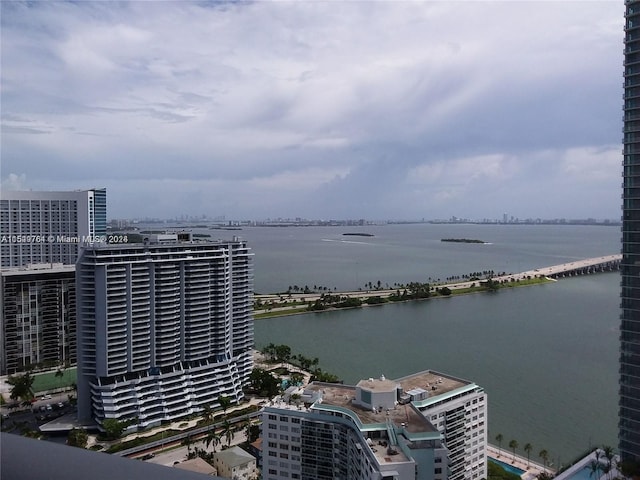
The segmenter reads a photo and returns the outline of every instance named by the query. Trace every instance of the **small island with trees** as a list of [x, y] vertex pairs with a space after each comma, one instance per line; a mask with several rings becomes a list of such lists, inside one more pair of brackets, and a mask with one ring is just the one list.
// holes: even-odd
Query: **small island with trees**
[[480, 240], [476, 239], [458, 238], [445, 238], [440, 240], [442, 241], [440, 242], [444, 242], [465, 243], [471, 243], [486, 244], [487, 242]]
[[374, 237], [374, 235], [370, 233], [351, 232], [341, 234], [344, 236], [353, 236], [370, 237]]

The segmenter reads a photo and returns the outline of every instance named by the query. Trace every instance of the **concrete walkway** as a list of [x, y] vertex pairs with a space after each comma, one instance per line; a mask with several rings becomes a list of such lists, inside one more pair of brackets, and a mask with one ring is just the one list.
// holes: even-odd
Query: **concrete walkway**
[[542, 464], [540, 464], [517, 454], [515, 455], [509, 450], [503, 448], [499, 448], [492, 445], [487, 445], [487, 456], [491, 458], [507, 464], [524, 471], [521, 477], [524, 480], [531, 480], [537, 478], [538, 475], [543, 472], [547, 472], [551, 475], [555, 475], [555, 470], [547, 466], [546, 470]]

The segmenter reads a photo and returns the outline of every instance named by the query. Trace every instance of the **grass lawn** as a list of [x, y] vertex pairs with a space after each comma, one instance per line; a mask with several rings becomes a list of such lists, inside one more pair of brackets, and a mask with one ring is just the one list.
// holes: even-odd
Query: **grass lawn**
[[34, 374], [35, 378], [33, 384], [33, 391], [37, 393], [63, 387], [70, 387], [76, 382], [77, 376], [77, 368], [68, 368], [63, 371], [63, 377], [56, 377], [55, 372], [51, 372], [40, 374]]

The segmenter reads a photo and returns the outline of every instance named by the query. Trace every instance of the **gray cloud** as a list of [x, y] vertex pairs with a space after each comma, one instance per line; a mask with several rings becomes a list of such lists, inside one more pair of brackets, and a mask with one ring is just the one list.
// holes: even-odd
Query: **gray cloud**
[[506, 208], [517, 216], [618, 217], [619, 197], [623, 11], [618, 2], [573, 2], [267, 2], [245, 3], [147, 2], [2, 2], [2, 175], [22, 178], [29, 188], [56, 189], [107, 186], [110, 216], [168, 216], [191, 212], [252, 218], [280, 216], [398, 218], [464, 216], [499, 217]]

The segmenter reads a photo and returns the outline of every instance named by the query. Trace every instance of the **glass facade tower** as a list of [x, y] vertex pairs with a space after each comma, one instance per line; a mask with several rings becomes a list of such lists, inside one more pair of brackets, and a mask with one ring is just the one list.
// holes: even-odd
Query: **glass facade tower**
[[623, 460], [640, 461], [640, 1], [627, 1], [625, 17], [624, 106], [623, 195], [623, 244], [621, 304], [621, 323], [619, 421], [619, 450]]

